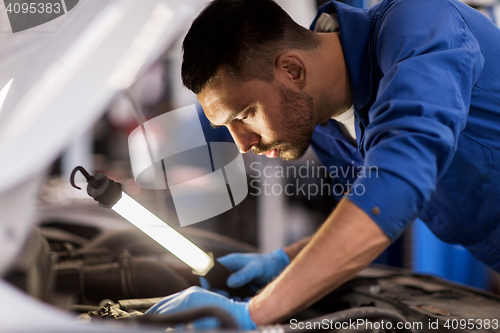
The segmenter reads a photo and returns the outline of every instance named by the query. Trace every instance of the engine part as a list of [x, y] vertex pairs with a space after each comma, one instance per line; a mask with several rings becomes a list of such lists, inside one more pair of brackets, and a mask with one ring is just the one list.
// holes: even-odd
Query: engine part
[[118, 303], [121, 309], [125, 311], [132, 310], [145, 310], [149, 308], [160, 301], [163, 297], [157, 297], [155, 298], [135, 299], [119, 300]]
[[161, 297], [169, 295], [189, 287], [189, 285], [165, 263], [154, 258], [136, 258], [125, 252], [120, 257], [118, 262], [99, 264], [85, 264], [83, 260], [62, 262], [55, 266], [56, 278], [56, 291], [63, 294], [74, 294], [79, 304], [97, 304], [101, 300], [105, 298], [116, 300], [130, 298], [138, 298]]

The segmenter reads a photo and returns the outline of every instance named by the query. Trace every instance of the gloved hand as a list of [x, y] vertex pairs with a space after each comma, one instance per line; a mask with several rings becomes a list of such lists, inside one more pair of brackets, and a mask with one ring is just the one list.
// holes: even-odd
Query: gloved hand
[[[245, 253], [238, 253], [230, 254], [217, 259], [218, 261], [230, 270], [234, 272], [227, 280], [227, 285], [232, 288], [237, 288], [242, 286], [251, 282], [257, 289], [264, 287], [283, 271], [290, 262], [288, 256], [281, 248], [267, 254]], [[201, 286], [205, 287], [209, 284], [203, 281]]]
[[[213, 292], [197, 287], [191, 287], [183, 291], [166, 297], [147, 310], [145, 314], [153, 314], [157, 315], [172, 314], [185, 310], [189, 310], [209, 306], [216, 306], [230, 313], [238, 325], [241, 330], [253, 330], [257, 328], [250, 316], [248, 302], [237, 302]], [[195, 320], [193, 324], [196, 329], [213, 329], [217, 328], [216, 321], [212, 318]]]

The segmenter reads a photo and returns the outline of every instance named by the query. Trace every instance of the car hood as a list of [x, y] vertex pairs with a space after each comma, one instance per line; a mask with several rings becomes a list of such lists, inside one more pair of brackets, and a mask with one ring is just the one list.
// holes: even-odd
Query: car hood
[[150, 67], [188, 27], [204, 2], [198, 0], [106, 0], [71, 0], [74, 6], [64, 14], [38, 26], [18, 32], [12, 32], [4, 4], [0, 5], [0, 197], [12, 202], [25, 203], [25, 208], [5, 202], [0, 207], [0, 253], [7, 254], [0, 257], [0, 274], [4, 271], [16, 251], [12, 247], [21, 245], [28, 227], [33, 222], [33, 197], [37, 192], [31, 184], [39, 184], [37, 180], [67, 146], [90, 129], [93, 124], [101, 117], [107, 106], [118, 92], [128, 87]]

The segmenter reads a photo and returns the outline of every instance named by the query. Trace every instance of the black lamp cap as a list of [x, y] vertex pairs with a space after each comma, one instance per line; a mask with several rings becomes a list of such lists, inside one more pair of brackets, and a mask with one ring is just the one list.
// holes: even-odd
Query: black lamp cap
[[120, 200], [122, 196], [122, 184], [114, 181], [110, 179], [102, 173], [100, 173], [94, 176], [94, 181], [88, 182], [87, 191], [88, 194], [103, 207], [110, 208]]
[[70, 179], [71, 185], [78, 189], [82, 189], [74, 184], [74, 177], [77, 171], [79, 171], [83, 174], [87, 181], [87, 193], [96, 201], [102, 206], [106, 208], [110, 208], [120, 200], [122, 196], [122, 184], [114, 181], [110, 179], [105, 175], [100, 173], [92, 177], [83, 167], [79, 166], [72, 171]]

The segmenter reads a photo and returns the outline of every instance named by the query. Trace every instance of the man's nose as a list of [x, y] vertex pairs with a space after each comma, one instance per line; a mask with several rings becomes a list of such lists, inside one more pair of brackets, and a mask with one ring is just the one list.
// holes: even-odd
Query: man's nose
[[240, 153], [247, 153], [254, 145], [259, 144], [260, 136], [255, 133], [247, 128], [245, 124], [237, 123], [231, 123], [227, 126], [233, 139], [239, 148]]

